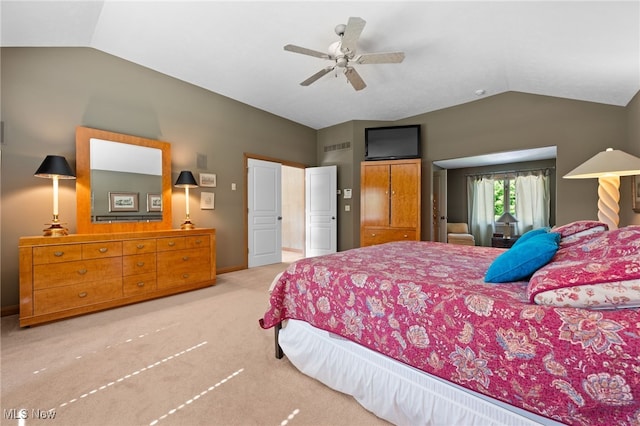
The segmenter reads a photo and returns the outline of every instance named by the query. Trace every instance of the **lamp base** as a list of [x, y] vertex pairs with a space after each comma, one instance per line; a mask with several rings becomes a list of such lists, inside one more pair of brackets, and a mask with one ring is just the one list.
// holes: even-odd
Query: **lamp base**
[[598, 178], [599, 185], [598, 188], [598, 220], [608, 225], [609, 230], [614, 230], [618, 229], [619, 219], [619, 203], [620, 195], [619, 191], [620, 183], [620, 176], [607, 176]]
[[188, 219], [183, 223], [181, 224], [180, 229], [194, 229], [197, 227]]
[[44, 229], [43, 232], [43, 236], [53, 236], [55, 237], [60, 236], [64, 236], [68, 235], [68, 230], [67, 228], [62, 226], [59, 222], [54, 222], [50, 224], [49, 228]]

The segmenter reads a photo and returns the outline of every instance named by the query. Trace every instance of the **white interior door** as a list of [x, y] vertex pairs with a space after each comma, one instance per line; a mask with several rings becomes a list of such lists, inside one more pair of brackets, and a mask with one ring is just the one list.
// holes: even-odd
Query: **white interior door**
[[281, 164], [272, 162], [254, 159], [248, 159], [248, 257], [248, 267], [254, 267], [282, 262], [281, 189]]
[[433, 187], [434, 209], [433, 215], [434, 235], [434, 241], [447, 242], [447, 178], [447, 169], [437, 170], [433, 172]]
[[305, 169], [305, 228], [306, 232], [305, 247], [305, 257], [312, 257], [337, 252], [337, 165], [329, 166], [309, 168]]

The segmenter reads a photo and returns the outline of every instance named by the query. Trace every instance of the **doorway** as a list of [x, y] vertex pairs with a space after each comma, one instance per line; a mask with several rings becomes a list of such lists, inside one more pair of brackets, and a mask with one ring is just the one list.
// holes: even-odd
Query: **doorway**
[[305, 165], [257, 155], [245, 154], [246, 179], [245, 184], [245, 210], [247, 214], [245, 224], [245, 238], [247, 250], [245, 268], [283, 262], [288, 263], [303, 257], [305, 240], [304, 229], [305, 202], [304, 183]]
[[289, 262], [302, 258], [330, 253], [337, 251], [337, 166], [328, 166], [307, 168], [303, 165], [274, 159], [245, 154], [246, 176], [246, 193], [245, 202], [246, 212], [245, 233], [247, 244], [247, 268], [283, 262]]

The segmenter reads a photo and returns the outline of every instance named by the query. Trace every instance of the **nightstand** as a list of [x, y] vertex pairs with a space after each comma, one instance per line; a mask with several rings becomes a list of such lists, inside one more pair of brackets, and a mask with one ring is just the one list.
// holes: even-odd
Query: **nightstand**
[[496, 237], [492, 237], [491, 244], [492, 247], [503, 248], [510, 248], [516, 242], [519, 237], [520, 236], [513, 236], [510, 238]]

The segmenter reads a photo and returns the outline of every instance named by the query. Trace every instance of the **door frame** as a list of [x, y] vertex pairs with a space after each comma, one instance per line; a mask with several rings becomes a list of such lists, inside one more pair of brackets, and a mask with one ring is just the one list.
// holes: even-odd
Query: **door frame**
[[243, 188], [243, 209], [244, 245], [245, 249], [242, 269], [248, 269], [249, 247], [248, 248], [249, 240], [248, 209], [248, 163], [249, 159], [261, 160], [280, 164], [286, 166], [304, 169], [308, 167], [307, 165], [300, 163], [262, 155], [244, 152], [243, 155], [243, 160], [244, 174], [243, 179], [244, 183]]

